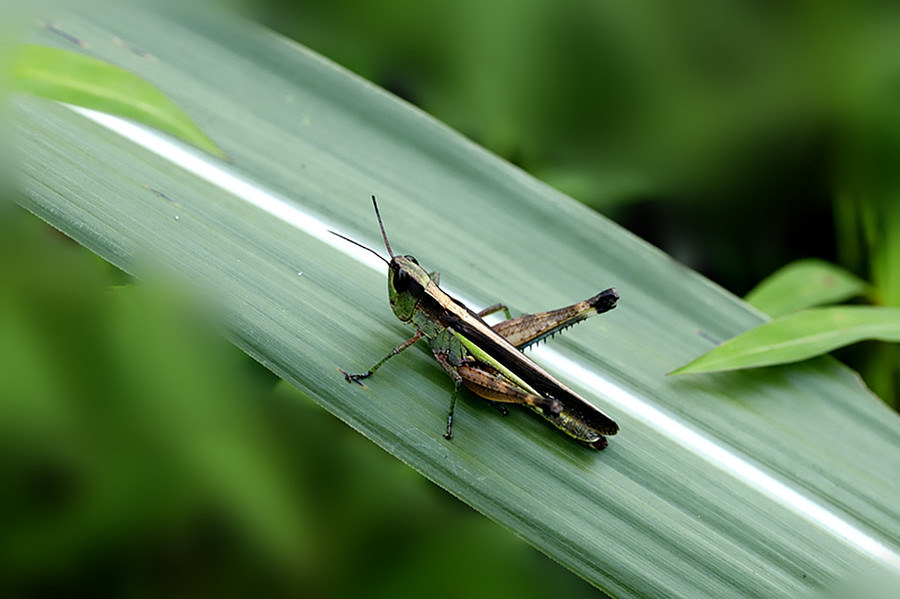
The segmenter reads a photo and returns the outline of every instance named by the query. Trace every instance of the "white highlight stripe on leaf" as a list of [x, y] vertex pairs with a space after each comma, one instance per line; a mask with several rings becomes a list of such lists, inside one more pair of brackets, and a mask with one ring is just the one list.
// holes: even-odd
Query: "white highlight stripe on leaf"
[[[794, 490], [753, 464], [654, 406], [646, 399], [551, 349], [542, 346], [539, 351], [541, 361], [594, 389], [617, 408], [634, 416], [678, 444], [697, 454], [822, 528], [829, 531], [853, 547], [888, 566], [900, 571], [900, 554], [825, 507]], [[196, 150], [188, 149], [154, 131], [113, 116], [77, 107], [69, 106], [75, 111], [213, 184], [381, 272], [385, 269], [384, 263], [369, 253], [330, 234], [328, 225], [287, 199], [229, 172]]]

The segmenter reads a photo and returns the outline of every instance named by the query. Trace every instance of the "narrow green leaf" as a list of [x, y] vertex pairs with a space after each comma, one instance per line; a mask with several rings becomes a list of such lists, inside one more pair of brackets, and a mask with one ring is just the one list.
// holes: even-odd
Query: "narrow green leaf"
[[816, 308], [778, 318], [735, 337], [689, 363], [669, 373], [680, 374], [732, 370], [795, 362], [826, 353], [840, 347], [864, 340], [879, 340], [900, 343], [900, 309], [864, 306], [844, 306], [840, 307]]
[[77, 53], [44, 46], [25, 44], [15, 53], [11, 67], [11, 81], [15, 90], [132, 119], [166, 132], [218, 157], [225, 158], [225, 154], [179, 107], [157, 88], [143, 78], [112, 64]]
[[746, 295], [746, 301], [770, 316], [777, 317], [810, 307], [840, 302], [866, 292], [866, 283], [845, 269], [825, 261], [816, 259], [802, 259], [786, 265], [765, 279]]

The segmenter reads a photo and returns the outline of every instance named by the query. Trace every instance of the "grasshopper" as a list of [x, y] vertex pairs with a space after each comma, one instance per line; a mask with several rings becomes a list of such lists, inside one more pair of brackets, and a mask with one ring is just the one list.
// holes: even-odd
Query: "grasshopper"
[[[351, 374], [339, 369], [347, 381], [364, 386], [361, 380], [370, 377], [388, 360], [424, 337], [429, 341], [434, 357], [455, 382], [444, 437], [452, 439], [453, 414], [460, 387], [464, 386], [493, 404], [505, 415], [505, 403], [526, 405], [574, 439], [593, 449], [603, 449], [608, 444], [604, 435], [615, 435], [619, 428], [614, 421], [531, 360], [521, 351], [593, 315], [609, 311], [616, 306], [618, 295], [615, 289], [610, 288], [590, 298], [567, 307], [537, 314], [528, 314], [512, 318], [507, 307], [501, 302], [476, 313], [439, 288], [439, 272], [426, 272], [412, 255], [394, 255], [388, 240], [375, 198], [371, 196], [390, 262], [372, 249], [340, 234], [336, 235], [375, 254], [389, 266], [388, 289], [391, 308], [398, 319], [415, 327], [415, 334], [394, 349], [365, 373]], [[492, 326], [482, 318], [501, 310], [507, 319]]]

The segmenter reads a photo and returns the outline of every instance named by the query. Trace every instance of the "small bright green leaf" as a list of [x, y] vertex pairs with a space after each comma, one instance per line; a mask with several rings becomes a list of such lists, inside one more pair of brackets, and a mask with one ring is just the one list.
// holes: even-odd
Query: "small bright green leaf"
[[838, 266], [822, 260], [812, 259], [802, 259], [786, 265], [765, 279], [746, 295], [746, 301], [760, 310], [773, 317], [780, 316], [815, 306], [840, 302], [866, 292], [866, 283], [848, 271]]
[[112, 64], [73, 52], [37, 45], [22, 45], [15, 54], [11, 67], [11, 81], [14, 89], [50, 99], [133, 119], [182, 139], [213, 155], [224, 158], [225, 154], [175, 103], [149, 82], [126, 70]]
[[900, 343], [900, 309], [868, 306], [840, 306], [842, 307], [815, 308], [778, 318], [735, 337], [669, 374], [679, 374], [732, 370], [795, 362], [824, 354], [837, 348], [864, 340], [879, 340]]

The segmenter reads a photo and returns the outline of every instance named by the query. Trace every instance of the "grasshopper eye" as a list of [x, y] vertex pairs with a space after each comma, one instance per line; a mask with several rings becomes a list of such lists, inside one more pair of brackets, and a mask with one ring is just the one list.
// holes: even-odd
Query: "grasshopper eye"
[[401, 269], [396, 271], [393, 278], [393, 285], [396, 291], [401, 293], [407, 291], [410, 285], [410, 277], [407, 271]]
[[419, 265], [418, 261], [417, 260], [414, 256], [408, 255], [406, 255], [405, 258], [417, 265]]

